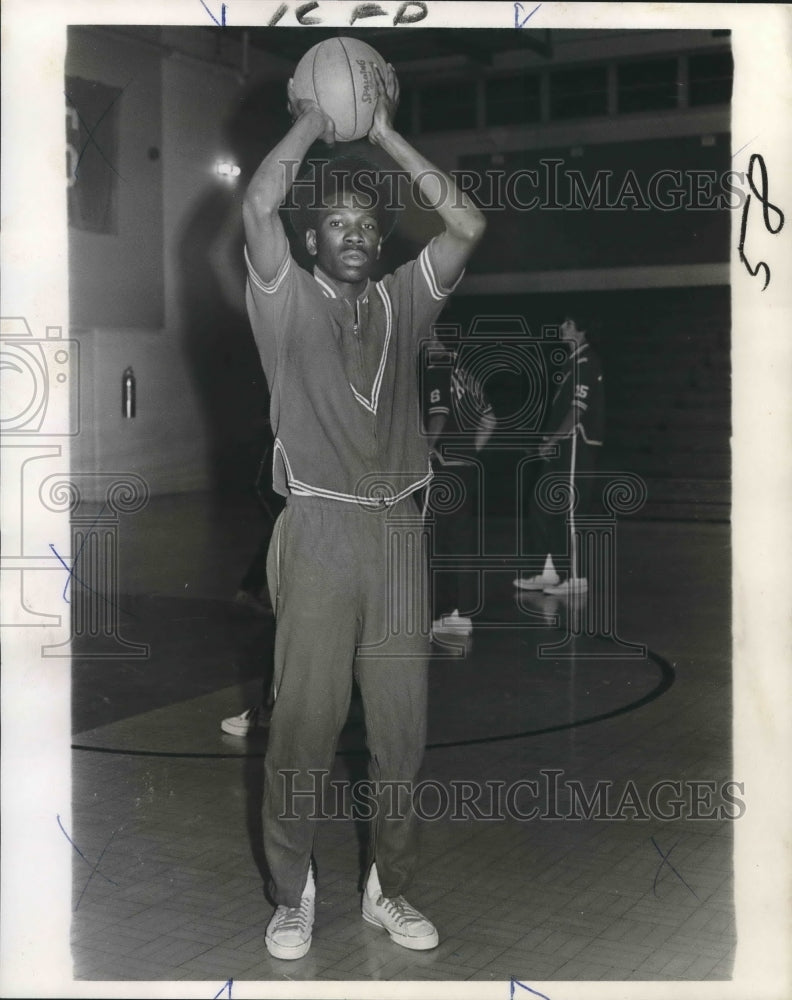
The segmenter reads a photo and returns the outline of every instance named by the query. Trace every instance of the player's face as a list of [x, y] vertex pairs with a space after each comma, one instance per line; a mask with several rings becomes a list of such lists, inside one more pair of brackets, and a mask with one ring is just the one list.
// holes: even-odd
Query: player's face
[[566, 316], [560, 327], [562, 339], [569, 340], [577, 343], [581, 343], [585, 336], [585, 332], [578, 328], [576, 321], [572, 318]]
[[309, 252], [316, 256], [318, 265], [329, 277], [348, 284], [358, 284], [367, 280], [379, 256], [381, 244], [381, 236], [376, 215], [372, 210], [359, 206], [349, 195], [322, 210], [316, 230], [308, 230], [306, 241]]

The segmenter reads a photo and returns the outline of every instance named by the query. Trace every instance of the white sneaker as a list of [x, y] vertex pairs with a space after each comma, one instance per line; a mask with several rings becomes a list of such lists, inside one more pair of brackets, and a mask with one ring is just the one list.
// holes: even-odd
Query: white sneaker
[[555, 571], [552, 571], [528, 577], [519, 576], [513, 580], [514, 587], [524, 590], [533, 591], [541, 591], [548, 587], [558, 585], [560, 581], [559, 575]]
[[432, 623], [432, 632], [451, 632], [459, 634], [470, 634], [473, 629], [472, 619], [466, 616], [461, 616], [456, 608], [451, 614], [442, 616]]
[[587, 578], [569, 578], [556, 585], [545, 587], [544, 594], [559, 596], [566, 596], [586, 593], [588, 589]]
[[223, 719], [221, 723], [221, 730], [230, 735], [246, 737], [259, 730], [268, 729], [270, 722], [270, 713], [261, 705], [247, 710], [239, 715]]
[[265, 942], [268, 952], [276, 959], [295, 960], [304, 956], [310, 949], [315, 910], [315, 884], [312, 869], [310, 869], [299, 907], [278, 906], [266, 929]]
[[394, 942], [410, 950], [427, 950], [437, 947], [439, 940], [437, 931], [433, 924], [405, 900], [403, 896], [388, 898], [383, 896], [375, 866], [373, 865], [363, 894], [362, 913], [364, 920], [387, 931]]

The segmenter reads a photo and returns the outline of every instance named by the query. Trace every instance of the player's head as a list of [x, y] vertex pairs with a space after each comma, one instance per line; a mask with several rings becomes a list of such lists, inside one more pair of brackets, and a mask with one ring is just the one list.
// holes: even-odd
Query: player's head
[[317, 265], [330, 277], [352, 285], [366, 280], [372, 272], [381, 252], [382, 238], [378, 215], [371, 205], [352, 191], [339, 191], [326, 197], [321, 207], [313, 213], [312, 222], [305, 234], [306, 247], [310, 255], [316, 258]]
[[578, 344], [585, 342], [587, 335], [589, 324], [586, 317], [580, 312], [570, 312], [565, 315], [560, 327], [560, 330], [562, 338]]
[[298, 239], [313, 253], [309, 240], [310, 231], [320, 237], [329, 212], [340, 207], [366, 212], [376, 221], [380, 243], [389, 237], [395, 224], [397, 212], [386, 178], [373, 163], [357, 156], [343, 156], [327, 161], [315, 161], [309, 164], [305, 173], [296, 181], [292, 191], [290, 218]]

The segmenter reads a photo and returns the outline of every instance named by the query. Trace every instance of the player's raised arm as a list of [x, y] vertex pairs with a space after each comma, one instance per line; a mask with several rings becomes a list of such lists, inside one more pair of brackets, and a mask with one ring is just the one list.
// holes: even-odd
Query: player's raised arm
[[311, 145], [320, 138], [331, 145], [334, 141], [334, 124], [314, 101], [296, 99], [291, 81], [288, 83], [288, 104], [293, 120], [290, 130], [262, 161], [248, 186], [243, 203], [243, 218], [249, 257], [257, 274], [267, 283], [274, 279], [287, 251], [287, 239], [278, 212], [290, 189], [298, 168]]
[[434, 205], [445, 226], [445, 230], [434, 242], [433, 262], [438, 280], [443, 287], [451, 288], [459, 278], [473, 250], [483, 235], [486, 225], [484, 216], [467, 195], [459, 190], [451, 177], [442, 172], [407, 142], [393, 127], [392, 121], [398, 102], [398, 82], [393, 67], [389, 65], [386, 79], [375, 64], [374, 69], [378, 84], [378, 100], [368, 140], [382, 148], [416, 181], [426, 201]]

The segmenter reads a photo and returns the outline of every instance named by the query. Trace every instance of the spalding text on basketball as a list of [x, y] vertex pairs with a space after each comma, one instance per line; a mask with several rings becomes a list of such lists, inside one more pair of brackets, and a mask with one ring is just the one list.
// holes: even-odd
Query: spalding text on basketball
[[372, 103], [374, 99], [374, 89], [372, 85], [372, 75], [367, 63], [364, 59], [356, 59], [363, 82], [363, 89], [360, 96], [361, 103]]

